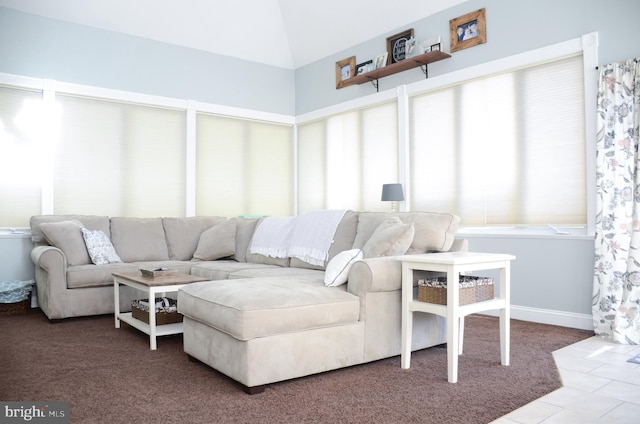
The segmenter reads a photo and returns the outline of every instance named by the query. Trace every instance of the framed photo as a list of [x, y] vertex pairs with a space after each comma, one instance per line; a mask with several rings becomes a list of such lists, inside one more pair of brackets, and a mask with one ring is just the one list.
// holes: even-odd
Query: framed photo
[[441, 36], [435, 36], [427, 38], [420, 43], [419, 52], [418, 51], [419, 54], [431, 52], [434, 45], [441, 45]]
[[408, 58], [414, 56], [418, 53], [416, 45], [417, 45], [416, 40], [415, 38], [411, 38], [406, 41], [405, 46], [405, 58]]
[[388, 52], [384, 52], [376, 56], [373, 68], [375, 69], [379, 69], [385, 66], [387, 63]]
[[396, 63], [406, 58], [406, 42], [410, 39], [414, 37], [414, 32], [413, 27], [400, 33], [394, 35], [387, 38], [387, 46], [388, 64]]
[[336, 89], [343, 88], [345, 81], [355, 75], [355, 56], [345, 59], [336, 62]]
[[450, 50], [453, 52], [481, 44], [486, 43], [486, 23], [485, 8], [483, 8], [451, 20], [450, 21]]
[[364, 73], [369, 72], [373, 67], [373, 60], [369, 60], [364, 62], [357, 65], [356, 66], [356, 75], [360, 75]]

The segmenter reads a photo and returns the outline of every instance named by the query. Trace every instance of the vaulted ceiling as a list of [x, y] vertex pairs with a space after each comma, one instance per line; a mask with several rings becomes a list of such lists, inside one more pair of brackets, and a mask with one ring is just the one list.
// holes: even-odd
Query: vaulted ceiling
[[0, 0], [0, 6], [50, 18], [122, 33], [281, 67], [295, 69], [443, 10], [468, 0], [323, 0], [319, 1], [301, 0]]

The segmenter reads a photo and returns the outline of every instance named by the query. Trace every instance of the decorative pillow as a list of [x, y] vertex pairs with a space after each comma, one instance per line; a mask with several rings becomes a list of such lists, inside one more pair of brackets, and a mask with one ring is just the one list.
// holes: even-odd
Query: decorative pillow
[[102, 265], [112, 263], [120, 263], [122, 262], [109, 239], [104, 232], [98, 230], [92, 231], [85, 228], [82, 228], [83, 237], [90, 257], [92, 262], [97, 265]]
[[91, 260], [87, 251], [82, 232], [83, 225], [77, 220], [69, 220], [67, 221], [50, 222], [41, 224], [40, 229], [49, 243], [63, 251], [67, 259], [67, 264], [70, 266], [90, 264]]
[[236, 222], [232, 220], [227, 220], [204, 231], [200, 236], [198, 244], [192, 260], [214, 260], [230, 256], [235, 253], [236, 243]]
[[325, 286], [339, 286], [347, 282], [348, 273], [353, 264], [357, 261], [363, 259], [363, 253], [362, 249], [351, 249], [339, 253], [331, 259], [327, 265], [325, 273], [325, 278], [324, 280]]
[[406, 253], [412, 243], [415, 232], [414, 224], [404, 224], [397, 216], [393, 216], [378, 226], [370, 238], [362, 248], [365, 258], [402, 255]]

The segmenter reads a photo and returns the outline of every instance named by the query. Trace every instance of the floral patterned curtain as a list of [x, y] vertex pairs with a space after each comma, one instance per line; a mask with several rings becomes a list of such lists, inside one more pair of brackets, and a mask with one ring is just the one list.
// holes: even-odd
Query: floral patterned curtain
[[626, 344], [640, 344], [640, 171], [640, 158], [638, 154], [640, 109], [640, 57], [599, 68], [597, 124], [597, 203], [593, 300], [593, 317], [595, 333], [612, 337], [615, 342]]

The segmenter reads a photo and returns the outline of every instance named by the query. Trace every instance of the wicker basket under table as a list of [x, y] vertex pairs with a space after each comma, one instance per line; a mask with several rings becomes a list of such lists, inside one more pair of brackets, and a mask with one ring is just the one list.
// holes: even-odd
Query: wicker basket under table
[[[489, 278], [470, 276], [460, 276], [460, 283], [473, 283], [468, 287], [461, 287], [459, 290], [459, 305], [463, 305], [493, 299], [494, 297], [494, 286], [493, 279]], [[439, 277], [436, 279], [431, 279], [445, 284], [445, 287], [433, 287], [423, 284], [418, 283], [418, 300], [424, 302], [445, 305], [447, 304], [447, 298], [446, 277]]]
[[[162, 325], [166, 324], [179, 323], [183, 321], [183, 315], [177, 312], [168, 312], [160, 310], [156, 310], [155, 314], [156, 318], [156, 325]], [[137, 300], [132, 301], [132, 317], [139, 320], [149, 324], [149, 314], [148, 310], [141, 308]], [[148, 299], [142, 299], [142, 301], [148, 301]]]

